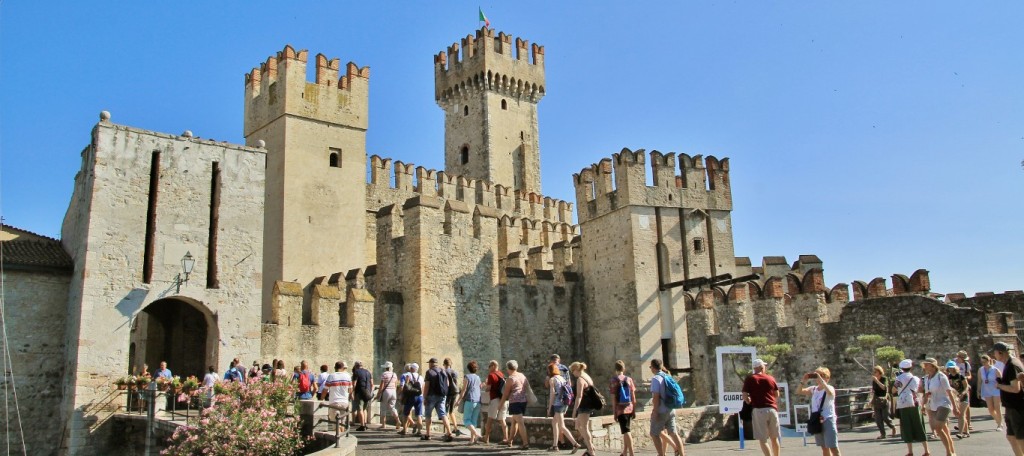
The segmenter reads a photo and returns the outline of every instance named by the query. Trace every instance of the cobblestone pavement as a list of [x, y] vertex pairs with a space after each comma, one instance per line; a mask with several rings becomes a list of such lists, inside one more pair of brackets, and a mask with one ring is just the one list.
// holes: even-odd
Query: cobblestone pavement
[[[569, 451], [549, 452], [539, 446], [526, 450], [513, 450], [493, 445], [468, 445], [468, 438], [463, 436], [450, 443], [441, 442], [436, 435], [431, 441], [422, 441], [417, 437], [399, 436], [392, 430], [384, 432], [371, 430], [353, 433], [359, 440], [357, 454], [380, 456], [405, 455], [532, 455], [569, 454]], [[994, 431], [995, 426], [983, 408], [973, 408], [975, 418], [971, 421], [975, 429], [970, 438], [958, 440], [954, 438], [958, 456], [983, 455], [987, 456], [1012, 455], [1003, 433]], [[906, 446], [898, 438], [890, 438], [880, 441], [875, 439], [877, 432], [874, 427], [865, 425], [853, 430], [840, 430], [840, 448], [844, 456], [902, 456], [906, 454]], [[738, 441], [715, 441], [698, 444], [686, 444], [686, 454], [690, 456], [711, 455], [731, 453], [757, 456], [761, 454], [756, 441], [746, 441], [746, 450], [740, 450]], [[807, 446], [803, 445], [803, 437], [784, 437], [782, 455], [787, 456], [814, 456], [822, 454], [820, 449], [814, 446], [813, 438], [808, 438]], [[939, 440], [929, 440], [931, 455], [940, 456], [946, 454]], [[649, 449], [635, 451], [637, 455], [655, 455], [654, 451]], [[598, 451], [599, 456], [615, 456], [619, 451]], [[913, 454], [920, 456], [922, 452], [921, 445], [916, 443]]]

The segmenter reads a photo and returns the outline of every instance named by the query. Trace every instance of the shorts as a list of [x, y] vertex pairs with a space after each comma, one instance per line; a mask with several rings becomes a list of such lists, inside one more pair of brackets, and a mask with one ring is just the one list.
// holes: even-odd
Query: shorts
[[582, 414], [592, 414], [595, 410], [580, 406], [577, 410], [577, 415]]
[[488, 412], [488, 418], [493, 419], [500, 421], [504, 421], [506, 419], [508, 412], [508, 403], [502, 403], [499, 397], [495, 399], [491, 399], [488, 405], [487, 414]]
[[941, 406], [934, 410], [929, 414], [929, 424], [933, 430], [936, 428], [946, 425], [951, 411], [950, 407]]
[[455, 413], [456, 409], [455, 404], [457, 397], [457, 395], [450, 395], [446, 397], [445, 404], [445, 408], [448, 413]]
[[635, 414], [634, 413], [624, 414], [617, 415], [616, 420], [619, 425], [621, 434], [629, 434], [631, 431], [631, 423], [634, 418]]
[[509, 403], [508, 411], [509, 415], [515, 416], [520, 415], [524, 415], [527, 407], [527, 402], [517, 402], [513, 403]]
[[752, 412], [753, 435], [755, 440], [761, 441], [765, 441], [769, 439], [779, 439], [780, 435], [778, 411], [770, 407], [754, 408]]
[[901, 438], [904, 443], [926, 442], [927, 439], [922, 416], [918, 408], [916, 406], [897, 409], [897, 414], [900, 420], [900, 428]]
[[553, 405], [551, 408], [552, 414], [563, 414], [567, 411], [568, 407], [569, 406], [563, 405]]
[[347, 401], [332, 401], [328, 403], [332, 408], [328, 408], [328, 416], [333, 419], [335, 415], [342, 414], [346, 413], [350, 411], [350, 403]]
[[822, 424], [822, 432], [814, 435], [815, 439], [816, 445], [823, 448], [833, 448], [838, 449], [838, 441], [837, 418], [834, 416], [825, 419]]
[[653, 437], [657, 437], [663, 430], [672, 433], [677, 433], [675, 415], [674, 409], [666, 413], [658, 413], [656, 420], [653, 413], [652, 414], [650, 426], [650, 435]]
[[447, 415], [445, 407], [445, 396], [429, 395], [426, 398], [425, 411], [424, 415], [426, 419], [430, 420], [435, 409], [436, 410], [438, 419], [444, 419]]
[[464, 402], [463, 407], [463, 426], [471, 426], [480, 427], [480, 421], [481, 403], [477, 402]]
[[1006, 425], [1006, 436], [1012, 436], [1019, 440], [1024, 439], [1024, 411], [1007, 407], [1005, 409], [1004, 418]]
[[411, 412], [415, 412], [414, 416], [418, 417], [423, 415], [423, 396], [415, 396], [414, 398], [408, 399], [408, 398], [404, 401], [403, 410], [402, 416], [409, 416]]
[[361, 394], [357, 392], [353, 396], [352, 402], [353, 410], [357, 412], [360, 411], [368, 410], [370, 401]]

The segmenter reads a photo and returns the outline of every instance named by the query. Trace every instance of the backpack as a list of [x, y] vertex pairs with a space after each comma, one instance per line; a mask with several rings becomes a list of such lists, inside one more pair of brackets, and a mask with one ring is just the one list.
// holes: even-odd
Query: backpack
[[685, 396], [677, 382], [670, 376], [663, 373], [659, 373], [663, 380], [663, 386], [661, 395], [662, 402], [667, 408], [674, 409], [682, 408], [685, 401]]
[[499, 381], [497, 382], [498, 394], [500, 398], [503, 394], [506, 384], [506, 379], [504, 375], [503, 375], [499, 377]]
[[427, 393], [439, 392], [443, 396], [447, 395], [449, 388], [450, 383], [448, 374], [440, 368], [435, 367], [434, 371], [436, 372], [437, 382], [438, 384], [435, 390], [433, 387], [431, 391]]
[[456, 373], [452, 369], [447, 369], [448, 383], [448, 387], [446, 393], [448, 397], [457, 396], [459, 392], [459, 389], [457, 383]]
[[299, 376], [298, 388], [298, 392], [301, 394], [310, 393], [312, 384], [311, 375], [305, 372], [301, 372]]
[[567, 382], [564, 381], [560, 383], [558, 390], [559, 397], [562, 405], [569, 405], [573, 404], [574, 400], [574, 394], [571, 385]]
[[623, 404], [627, 404], [631, 402], [631, 397], [628, 377], [623, 376], [623, 380], [619, 381], [619, 385], [617, 393], [617, 399], [618, 403]]
[[606, 404], [605, 398], [595, 389], [593, 385], [588, 385], [583, 389], [582, 394], [581, 406], [592, 410], [593, 411], [600, 411]]
[[407, 399], [414, 398], [421, 395], [422, 391], [419, 379], [414, 373], [404, 384], [402, 392], [403, 394], [403, 398]]

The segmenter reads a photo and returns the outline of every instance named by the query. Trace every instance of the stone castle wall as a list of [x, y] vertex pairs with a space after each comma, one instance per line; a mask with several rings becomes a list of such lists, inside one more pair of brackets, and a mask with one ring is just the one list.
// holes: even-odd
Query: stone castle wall
[[[64, 244], [76, 264], [70, 284], [65, 365], [67, 376], [61, 409], [63, 427], [61, 449], [78, 454], [103, 454], [107, 420], [120, 404], [110, 401], [113, 379], [128, 374], [130, 347], [140, 312], [159, 300], [162, 306], [172, 302], [191, 307], [202, 313], [209, 327], [205, 361], [223, 367], [232, 357], [255, 358], [260, 352], [260, 272], [262, 265], [262, 219], [265, 151], [194, 138], [161, 134], [115, 125], [105, 118], [94, 128], [92, 144], [83, 152], [83, 166], [76, 179], [75, 193], [64, 225]], [[216, 248], [210, 249], [214, 171], [218, 166], [220, 195]], [[187, 251], [197, 260], [189, 282], [177, 289], [176, 278], [182, 269], [181, 259]], [[217, 266], [215, 283], [211, 283], [211, 266]], [[151, 200], [150, 185], [157, 191]], [[147, 226], [151, 226], [152, 237], [147, 236]], [[152, 248], [145, 253], [148, 238]]]
[[43, 455], [56, 454], [56, 443], [60, 438], [60, 427], [53, 425], [60, 420], [60, 407], [65, 365], [61, 361], [64, 354], [67, 307], [70, 273], [20, 270], [7, 268], [5, 272], [4, 311], [8, 321], [6, 338], [10, 343], [12, 383], [0, 379], [0, 386], [6, 391], [17, 391], [17, 403], [11, 398], [9, 411], [0, 421], [0, 426], [12, 430], [9, 442], [12, 448], [20, 448], [21, 441], [17, 437], [18, 424], [15, 413], [15, 404], [20, 415], [20, 427], [24, 429], [25, 447], [29, 454]]

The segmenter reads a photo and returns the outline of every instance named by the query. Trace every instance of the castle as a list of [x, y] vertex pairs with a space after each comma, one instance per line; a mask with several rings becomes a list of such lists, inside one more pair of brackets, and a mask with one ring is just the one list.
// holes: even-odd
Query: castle
[[[792, 371], [828, 363], [841, 375], [854, 369], [841, 350], [867, 326], [917, 355], [966, 348], [978, 353], [995, 340], [1016, 341], [1013, 313], [1024, 307], [1024, 294], [1014, 293], [943, 303], [931, 296], [927, 270], [893, 277], [891, 290], [884, 279], [853, 283], [853, 304], [847, 284], [825, 287], [822, 260], [807, 254], [791, 265], [782, 257], [765, 257], [759, 267], [733, 252], [729, 158], [625, 149], [574, 174], [575, 204], [541, 194], [537, 104], [546, 95], [543, 47], [484, 27], [434, 56], [436, 102], [445, 111], [444, 171], [368, 154], [366, 147], [370, 69], [318, 54], [310, 70], [309, 52], [288, 46], [245, 75], [244, 146], [117, 125], [104, 111], [87, 144], [59, 241], [11, 228], [3, 241], [9, 283], [7, 306], [16, 324], [12, 338], [27, 341], [15, 361], [20, 387], [36, 404], [25, 419], [37, 429], [27, 443], [35, 453], [102, 454], [112, 451], [110, 418], [124, 402], [110, 387], [113, 379], [165, 359], [177, 375], [201, 375], [210, 364], [222, 372], [231, 359], [319, 363], [359, 359], [373, 366], [450, 356], [459, 367], [471, 360], [514, 359], [537, 381], [550, 353], [588, 362], [595, 378], [605, 378], [618, 358], [637, 379], [650, 379], [646, 363], [656, 357], [685, 379], [693, 404], [715, 403], [713, 349], [753, 334], [797, 345]], [[956, 322], [965, 331], [935, 340], [910, 337], [900, 326], [902, 309]]]

